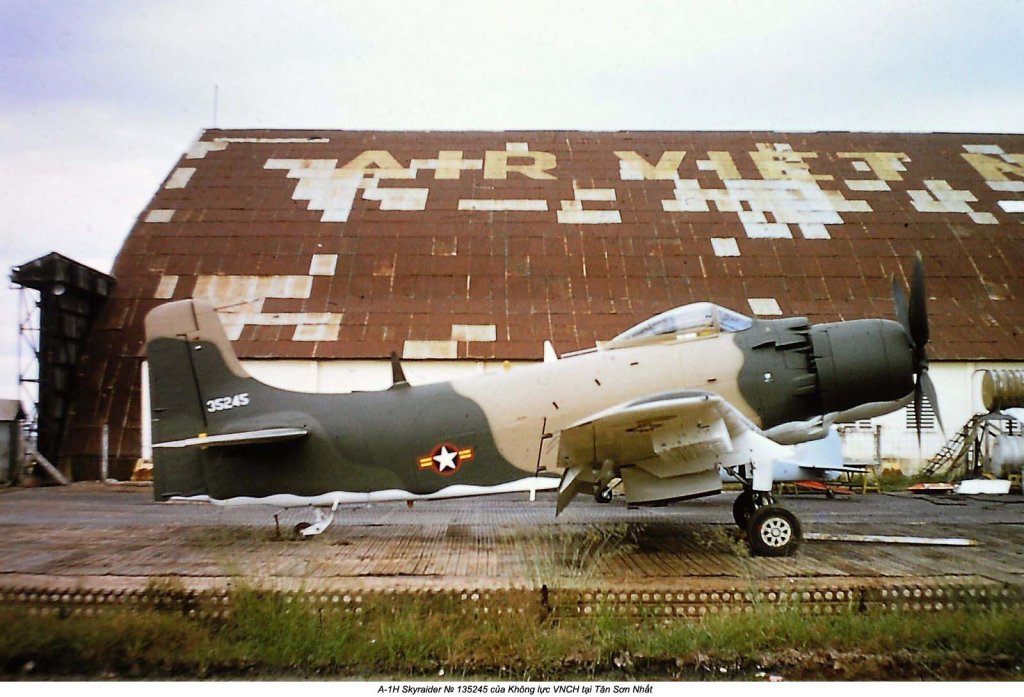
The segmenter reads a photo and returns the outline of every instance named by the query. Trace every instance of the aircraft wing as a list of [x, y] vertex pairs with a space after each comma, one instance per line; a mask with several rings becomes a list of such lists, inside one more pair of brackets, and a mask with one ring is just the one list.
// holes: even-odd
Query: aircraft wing
[[563, 510], [576, 494], [612, 478], [611, 469], [622, 478], [628, 502], [633, 503], [656, 503], [710, 495], [721, 491], [720, 468], [771, 461], [785, 453], [785, 449], [764, 436], [756, 426], [720, 396], [710, 392], [676, 392], [652, 396], [622, 404], [579, 421], [561, 432], [559, 438], [558, 464], [564, 471], [559, 493], [557, 512]]

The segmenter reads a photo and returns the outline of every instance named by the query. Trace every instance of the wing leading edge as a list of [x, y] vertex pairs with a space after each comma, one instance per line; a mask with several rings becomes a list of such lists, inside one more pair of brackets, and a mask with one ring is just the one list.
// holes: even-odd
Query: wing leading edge
[[712, 495], [721, 492], [720, 467], [754, 466], [755, 489], [759, 488], [758, 478], [771, 477], [770, 462], [786, 453], [785, 449], [764, 436], [758, 428], [720, 396], [710, 392], [676, 392], [656, 395], [622, 404], [577, 422], [560, 433], [558, 463], [564, 469], [556, 510], [559, 514], [577, 494], [621, 477], [628, 502], [632, 504], [652, 504]]

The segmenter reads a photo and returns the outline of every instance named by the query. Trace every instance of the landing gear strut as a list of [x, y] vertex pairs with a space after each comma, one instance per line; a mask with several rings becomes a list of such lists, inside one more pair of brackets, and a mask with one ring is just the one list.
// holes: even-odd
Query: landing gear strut
[[775, 557], [790, 556], [796, 552], [802, 535], [801, 527], [798, 519], [792, 512], [775, 504], [770, 493], [756, 492], [746, 483], [744, 488], [733, 504], [733, 516], [738, 527], [746, 533], [751, 550], [754, 555]]
[[734, 520], [741, 531], [746, 532], [751, 517], [756, 509], [752, 490], [748, 488], [744, 488], [742, 492], [735, 500], [733, 506], [733, 514]]
[[611, 502], [613, 497], [613, 491], [622, 481], [614, 462], [606, 459], [600, 468], [594, 467], [594, 474], [596, 483], [594, 486], [594, 498], [597, 503], [605, 504]]
[[295, 527], [295, 532], [304, 539], [321, 534], [332, 522], [340, 502], [335, 501], [329, 511], [325, 512], [323, 508], [317, 507], [314, 509], [315, 519], [313, 523], [305, 522], [300, 522]]

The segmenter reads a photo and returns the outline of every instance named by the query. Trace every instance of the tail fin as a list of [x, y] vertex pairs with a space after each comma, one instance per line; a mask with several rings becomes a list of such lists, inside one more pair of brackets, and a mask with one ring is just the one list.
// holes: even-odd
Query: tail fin
[[162, 443], [193, 439], [209, 432], [208, 417], [214, 408], [208, 408], [207, 401], [243, 393], [251, 378], [239, 362], [213, 308], [202, 301], [185, 300], [164, 304], [151, 311], [145, 321], [150, 380], [150, 397], [154, 451], [154, 496], [158, 499], [179, 495], [184, 496], [204, 494], [207, 490], [202, 461], [203, 451], [196, 447], [171, 449], [158, 447]]

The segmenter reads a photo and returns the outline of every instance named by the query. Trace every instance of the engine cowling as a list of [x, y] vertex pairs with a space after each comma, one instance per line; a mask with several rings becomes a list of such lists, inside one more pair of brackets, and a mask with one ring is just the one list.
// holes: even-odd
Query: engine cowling
[[863, 404], [897, 401], [914, 390], [913, 349], [910, 338], [899, 323], [880, 319], [859, 320], [811, 325], [805, 317], [777, 320], [757, 320], [748, 330], [737, 334], [737, 342], [744, 351], [745, 361], [739, 381], [744, 396], [761, 417], [762, 427], [767, 429], [781, 424], [809, 419], [819, 415], [844, 411]]

